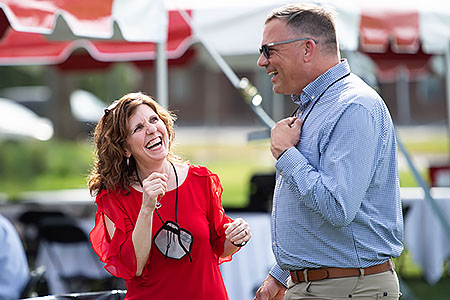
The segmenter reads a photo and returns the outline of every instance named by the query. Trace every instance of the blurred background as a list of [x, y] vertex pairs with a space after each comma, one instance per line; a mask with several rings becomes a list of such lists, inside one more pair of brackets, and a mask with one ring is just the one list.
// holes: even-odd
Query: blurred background
[[[241, 0], [211, 1], [80, 0], [75, 3], [50, 0], [0, 0], [0, 212], [14, 223], [24, 243], [31, 270], [43, 265], [48, 269], [35, 288], [35, 296], [73, 292], [89, 292], [124, 288], [122, 282], [113, 280], [100, 268], [79, 285], [67, 286], [61, 273], [53, 269], [40, 246], [41, 240], [50, 241], [38, 223], [49, 214], [69, 216], [86, 233], [92, 228], [95, 205], [87, 190], [87, 177], [93, 162], [92, 131], [109, 103], [131, 91], [142, 91], [152, 96], [178, 116], [176, 131], [176, 152], [193, 163], [207, 166], [220, 177], [224, 188], [223, 205], [232, 216], [246, 216], [260, 232], [261, 238], [252, 243], [262, 249], [256, 254], [252, 248], [228, 266], [223, 266], [223, 274], [231, 299], [249, 299], [266, 275], [273, 260], [270, 248], [269, 214], [274, 175], [274, 160], [270, 154], [266, 123], [260, 115], [261, 109], [274, 121], [290, 116], [295, 107], [288, 96], [274, 95], [269, 77], [256, 64], [265, 18], [273, 8], [298, 1]], [[450, 10], [444, 1], [383, 1], [374, 3], [361, 1], [312, 1], [316, 4], [333, 6], [338, 14], [337, 25], [342, 56], [348, 59], [352, 70], [378, 91], [387, 104], [397, 129], [399, 141], [405, 146], [406, 152], [399, 152], [399, 168], [405, 219], [405, 252], [396, 261], [405, 299], [447, 299], [450, 292], [449, 264], [450, 250], [450, 152], [449, 148], [450, 124]], [[259, 276], [238, 278], [229, 275], [255, 264], [262, 264]], [[262, 103], [253, 102], [256, 90], [245, 93], [240, 80], [245, 77], [256, 89]], [[436, 213], [436, 206], [443, 213], [444, 221]], [[415, 170], [425, 184], [420, 185]]]

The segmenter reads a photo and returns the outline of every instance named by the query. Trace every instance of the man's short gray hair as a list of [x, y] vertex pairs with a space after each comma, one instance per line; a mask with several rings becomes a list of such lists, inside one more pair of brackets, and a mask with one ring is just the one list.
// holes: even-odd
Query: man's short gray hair
[[313, 38], [319, 41], [319, 44], [323, 45], [325, 51], [337, 51], [337, 42], [335, 20], [335, 12], [333, 8], [329, 7], [322, 7], [311, 4], [291, 4], [274, 9], [267, 17], [265, 23], [266, 24], [275, 19], [285, 20], [287, 26], [291, 29], [293, 34], [308, 37]]

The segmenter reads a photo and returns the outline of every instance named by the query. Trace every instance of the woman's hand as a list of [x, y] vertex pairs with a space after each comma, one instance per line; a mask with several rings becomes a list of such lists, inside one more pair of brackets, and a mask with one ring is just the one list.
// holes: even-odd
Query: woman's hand
[[239, 247], [245, 245], [251, 238], [251, 231], [249, 226], [248, 223], [241, 218], [237, 218], [234, 222], [230, 223], [224, 225], [226, 238], [230, 243], [237, 247]]
[[163, 173], [152, 172], [143, 182], [143, 199], [142, 208], [147, 208], [153, 211], [155, 210], [158, 200], [158, 199], [164, 195], [167, 189], [167, 185], [168, 175]]

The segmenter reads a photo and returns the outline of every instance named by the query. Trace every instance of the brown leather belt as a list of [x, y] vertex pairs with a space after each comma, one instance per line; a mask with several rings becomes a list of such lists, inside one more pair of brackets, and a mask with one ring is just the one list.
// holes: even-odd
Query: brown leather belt
[[331, 268], [309, 269], [290, 271], [291, 279], [294, 283], [314, 281], [325, 279], [339, 278], [348, 277], [353, 277], [363, 275], [368, 275], [375, 274], [383, 272], [394, 269], [392, 262], [389, 260], [381, 264], [365, 268]]

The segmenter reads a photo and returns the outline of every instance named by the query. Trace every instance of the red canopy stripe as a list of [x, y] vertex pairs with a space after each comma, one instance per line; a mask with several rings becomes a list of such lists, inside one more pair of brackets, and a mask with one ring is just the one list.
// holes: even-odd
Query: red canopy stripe
[[403, 11], [371, 10], [362, 10], [360, 26], [360, 47], [363, 51], [372, 52], [386, 52], [391, 43], [393, 52], [408, 53], [415, 53], [418, 51], [420, 38], [419, 29], [419, 15], [417, 11]]
[[395, 80], [400, 68], [408, 70], [410, 79], [429, 71], [429, 61], [432, 55], [424, 53], [421, 48], [419, 26], [419, 13], [416, 11], [404, 10], [400, 11], [376, 10], [363, 10], [361, 15], [359, 45], [359, 49], [367, 54], [377, 65], [378, 79], [383, 82]]
[[[4, 65], [25, 64], [59, 64], [67, 60], [72, 53], [78, 49], [85, 49], [94, 60], [104, 62], [136, 61], [151, 60], [155, 59], [156, 55], [156, 44], [149, 42], [130, 42], [118, 40], [80, 39], [65, 41], [48, 40], [45, 35], [34, 33], [19, 32], [11, 28], [8, 28], [0, 44], [0, 64]], [[167, 46], [167, 59], [176, 59], [182, 56], [193, 43], [191, 28], [177, 11], [169, 11], [169, 24]]]
[[52, 0], [1, 0], [0, 7], [2, 7], [6, 14], [12, 27], [16, 30], [20, 31], [35, 32], [49, 34], [53, 32], [57, 17], [61, 15], [74, 33], [77, 35], [84, 35], [102, 37], [108, 37], [112, 35], [113, 26], [112, 11], [113, 0], [91, 1], [93, 0], [60, 0], [56, 1]]

